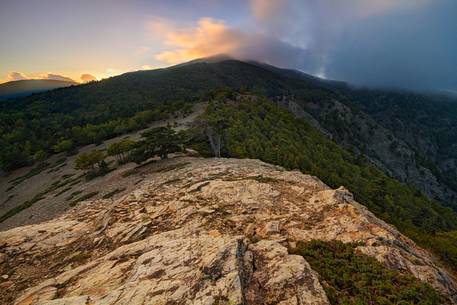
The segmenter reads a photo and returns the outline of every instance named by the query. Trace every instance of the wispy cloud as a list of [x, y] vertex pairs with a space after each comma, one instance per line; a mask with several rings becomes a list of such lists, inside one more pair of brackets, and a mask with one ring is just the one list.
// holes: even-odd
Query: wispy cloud
[[98, 79], [94, 76], [90, 74], [89, 74], [85, 73], [87, 74], [82, 74], [80, 77], [80, 78], [83, 83], [87, 83], [88, 82], [97, 80]]
[[223, 21], [209, 18], [201, 18], [194, 27], [180, 27], [168, 20], [162, 19], [152, 21], [148, 26], [154, 35], [159, 36], [163, 39], [165, 44], [170, 49], [165, 51], [155, 54], [156, 59], [170, 64], [182, 62], [188, 60], [211, 55], [223, 53], [233, 53], [246, 43], [248, 38], [246, 34], [234, 29], [229, 28]]
[[7, 81], [15, 81], [28, 79], [28, 77], [24, 74], [20, 72], [10, 72], [7, 76]]
[[37, 75], [26, 75], [25, 73], [19, 72], [9, 72], [6, 78], [6, 81], [16, 81], [20, 80], [37, 79], [59, 80], [62, 81], [75, 82], [74, 80], [68, 77], [59, 74], [51, 73], [44, 73]]
[[43, 73], [45, 74], [41, 74], [39, 78], [42, 79], [55, 80], [71, 82], [75, 82], [74, 80], [70, 78], [59, 74], [51, 73]]
[[155, 59], [168, 64], [174, 64], [198, 58], [221, 54], [225, 54], [233, 56], [240, 59], [253, 59], [264, 62], [284, 66], [293, 65], [297, 67], [307, 67], [313, 64], [315, 61], [312, 54], [307, 54], [307, 51], [289, 44], [279, 39], [257, 31], [246, 32], [239, 29], [231, 28], [223, 21], [210, 18], [202, 18], [193, 26], [179, 26], [169, 20], [162, 19], [153, 21], [149, 24], [149, 28], [152, 34], [161, 38], [169, 49], [155, 54]]
[[292, 0], [250, 0], [247, 4], [251, 13], [249, 25], [241, 28], [221, 20], [207, 17], [198, 19], [193, 25], [184, 20], [177, 23], [171, 19], [156, 19], [149, 23], [148, 29], [164, 46], [164, 50], [155, 54], [155, 59], [165, 64], [174, 64], [197, 58], [224, 53], [242, 59], [253, 59], [284, 67], [298, 69], [313, 74], [348, 81], [355, 84], [374, 86], [388, 86], [418, 88], [456, 88], [457, 78], [455, 74], [457, 43], [454, 36], [457, 31], [457, 2], [453, 0]]
[[298, 68], [313, 73], [321, 73], [325, 66], [328, 53], [344, 26], [355, 19], [361, 19], [380, 14], [393, 9], [403, 9], [421, 5], [430, 0], [347, 0], [343, 1], [323, 0], [251, 0], [250, 5], [253, 17], [257, 26], [246, 30], [230, 27], [223, 21], [207, 17], [201, 18], [193, 25], [186, 24], [181, 26], [170, 20], [162, 18], [155, 19], [148, 24], [148, 28], [154, 37], [161, 39], [167, 50], [156, 53], [154, 59], [169, 64], [173, 64], [217, 54], [227, 54], [243, 58], [254, 59], [285, 66]]
[[[53, 71], [57, 73], [46, 73], [43, 77], [51, 79], [68, 79], [65, 74], [79, 80], [82, 72], [89, 71], [99, 79], [138, 69], [161, 67], [211, 55], [226, 54], [242, 59], [252, 59], [283, 67], [299, 69], [306, 72], [369, 86], [400, 86], [416, 88], [457, 88], [457, 77], [455, 71], [457, 64], [457, 22], [457, 0], [264, 0], [204, 1], [191, 0], [187, 1], [153, 1], [154, 5], [146, 1], [141, 6], [141, 14], [125, 15], [125, 8], [131, 6], [134, 1], [122, 7], [121, 18], [104, 18], [99, 26], [93, 28], [94, 38], [82, 31], [78, 44], [84, 47], [82, 52], [73, 46], [74, 36], [66, 34], [50, 36], [50, 43], [36, 47], [53, 60], [35, 61], [29, 58], [18, 58], [20, 66], [4, 66], [0, 72], [10, 80], [38, 78], [42, 75], [30, 71]], [[5, 41], [31, 41], [37, 39], [27, 31], [12, 32]], [[80, 27], [72, 27], [76, 33], [89, 27], [71, 10], [64, 10]], [[69, 39], [59, 54], [50, 49], [43, 50], [51, 45], [61, 45], [65, 39]], [[72, 65], [68, 65], [67, 54], [78, 54], [78, 61]], [[32, 11], [23, 9], [23, 5], [14, 3], [19, 11], [31, 12], [29, 17], [37, 16]], [[8, 62], [15, 62], [13, 54], [19, 53], [13, 47], [10, 51]], [[16, 21], [10, 20], [4, 28], [13, 27]], [[146, 36], [139, 27], [147, 23]], [[78, 16], [87, 16], [87, 10], [83, 9]], [[77, 9], [81, 4], [71, 2]], [[24, 65], [30, 65], [30, 70], [25, 70]], [[9, 18], [2, 18], [0, 23], [5, 22]], [[27, 73], [10, 72], [19, 70]], [[107, 8], [101, 5], [103, 13]]]

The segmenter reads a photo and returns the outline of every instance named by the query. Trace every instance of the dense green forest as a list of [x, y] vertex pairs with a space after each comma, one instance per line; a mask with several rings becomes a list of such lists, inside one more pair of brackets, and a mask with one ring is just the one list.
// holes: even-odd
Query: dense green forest
[[291, 253], [303, 256], [310, 265], [319, 275], [319, 279], [331, 304], [336, 305], [368, 305], [372, 304], [393, 305], [398, 304], [439, 305], [451, 303], [430, 286], [411, 276], [403, 275], [399, 271], [387, 269], [374, 258], [356, 252], [357, 244], [344, 244], [338, 241], [331, 242], [317, 241], [306, 242], [298, 242], [295, 248], [290, 249]]
[[[291, 114], [266, 99], [257, 96], [254, 100], [250, 97], [237, 100], [233, 93], [217, 93], [200, 119], [214, 124], [214, 130], [222, 134], [222, 156], [238, 158], [255, 158], [290, 169], [297, 169], [316, 176], [333, 188], [343, 185], [353, 192], [355, 199], [365, 205], [380, 218], [394, 225], [402, 232], [413, 239], [421, 245], [431, 249], [457, 271], [457, 215], [453, 210], [446, 208], [424, 196], [418, 191], [391, 178], [367, 162], [363, 156], [357, 156], [343, 149], [310, 126], [305, 120], [296, 118]], [[190, 142], [193, 147], [204, 154], [210, 155], [211, 153], [206, 134], [197, 128], [190, 132]]]
[[[115, 112], [79, 112], [71, 114], [69, 109], [68, 115], [65, 109], [61, 109], [59, 113], [52, 113], [51, 106], [45, 102], [38, 102], [32, 111], [24, 112], [16, 112], [6, 111], [0, 112], [0, 169], [7, 171], [31, 164], [35, 161], [42, 161], [48, 155], [52, 153], [65, 152], [72, 154], [81, 146], [93, 143], [100, 143], [104, 140], [130, 132], [146, 128], [151, 122], [168, 118], [172, 115], [178, 113], [183, 116], [191, 110], [191, 104], [182, 101], [156, 105], [149, 110], [140, 111], [130, 116], [121, 116]], [[129, 115], [128, 111], [123, 115]]]
[[[64, 151], [72, 155], [80, 146], [92, 143], [99, 143], [109, 138], [146, 127], [153, 121], [166, 118], [178, 112], [187, 113], [193, 104], [211, 99], [206, 93], [221, 87], [258, 93], [269, 98], [291, 96], [300, 105], [309, 104], [311, 114], [315, 115], [335, 104], [336, 99], [357, 114], [365, 110], [379, 120], [387, 115], [381, 115], [379, 109], [408, 98], [406, 93], [396, 93], [395, 98], [383, 98], [385, 92], [351, 92], [341, 84], [323, 81], [295, 71], [284, 70], [261, 64], [229, 60], [216, 63], [198, 63], [157, 70], [129, 73], [98, 82], [36, 94], [29, 97], [0, 102], [0, 169], [7, 172], [37, 161], [44, 161], [49, 154]], [[365, 205], [378, 216], [396, 226], [423, 246], [431, 248], [444, 260], [455, 268], [457, 264], [457, 222], [455, 213], [424, 197], [421, 192], [400, 183], [366, 162], [363, 155], [352, 154], [324, 136], [305, 122], [271, 102], [259, 98], [256, 102], [214, 103], [209, 106], [206, 115], [217, 123], [217, 129], [223, 131], [222, 152], [224, 156], [257, 158], [289, 168], [297, 168], [317, 176], [332, 187], [345, 186], [353, 192], [357, 200]], [[417, 134], [428, 141], [439, 139], [438, 151], [450, 156], [454, 148], [455, 133], [445, 133], [445, 122], [452, 122], [451, 101], [443, 106], [433, 108], [432, 100], [423, 97], [420, 102], [406, 103], [401, 107], [388, 106], [394, 111], [391, 115], [410, 122], [419, 130]], [[341, 131], [345, 139], [357, 139], [357, 128], [349, 128], [336, 108], [320, 122], [329, 130]], [[424, 162], [443, 181], [452, 184], [452, 173], [445, 173], [420, 150]], [[210, 150], [205, 137], [195, 135], [192, 139], [194, 145], [203, 150]], [[426, 110], [412, 112], [410, 119], [407, 109], [422, 107]], [[434, 131], [429, 134], [419, 133], [428, 128]], [[376, 101], [373, 105], [366, 105], [371, 98]], [[431, 115], [422, 121], [424, 111]], [[389, 129], [401, 128], [385, 125]], [[447, 149], [440, 146], [447, 144]]]
[[[375, 118], [385, 127], [393, 130], [395, 134], [409, 142], [415, 146], [421, 147], [421, 137], [432, 138], [436, 141], [436, 150], [427, 151], [427, 153], [433, 156], [438, 154], [444, 157], [457, 157], [457, 149], [455, 149], [455, 143], [457, 143], [457, 99], [444, 95], [431, 95], [400, 91], [389, 91], [362, 89], [357, 90], [347, 90], [343, 92], [364, 111], [371, 115]], [[420, 137], [406, 137], [402, 134], [406, 126]]]
[[150, 71], [139, 71], [97, 82], [35, 94], [28, 97], [4, 101], [0, 102], [0, 170], [10, 171], [23, 166], [29, 165], [41, 156], [59, 151], [60, 142], [65, 141], [63, 147], [69, 151], [79, 146], [91, 143], [97, 143], [120, 134], [143, 128], [151, 121], [162, 119], [179, 110], [188, 110], [191, 103], [197, 102], [210, 90], [226, 87], [237, 89], [245, 88], [271, 96], [286, 94], [290, 85], [298, 88], [314, 99], [325, 99], [330, 93], [300, 79], [287, 77], [252, 64], [232, 60], [214, 64], [200, 63]]
[[[377, 157], [375, 151], [370, 150], [365, 128], [359, 127], [351, 128], [355, 122], [347, 118], [338, 102], [350, 108], [354, 115], [368, 113], [381, 125], [409, 144], [416, 153], [415, 160], [394, 167], [422, 166], [430, 170], [440, 183], [448, 185], [453, 193], [447, 196], [433, 196], [449, 207], [454, 205], [453, 198], [457, 192], [456, 173], [455, 168], [443, 166], [440, 162], [456, 154], [456, 99], [385, 90], [369, 90], [353, 89], [340, 82], [322, 80], [296, 71], [283, 69], [255, 62], [243, 62], [235, 60], [222, 60], [217, 62], [195, 62], [158, 70], [132, 72], [101, 81], [37, 94], [24, 98], [2, 101], [0, 105], [0, 169], [7, 172], [31, 163], [62, 149], [71, 151], [81, 145], [100, 142], [108, 138], [143, 127], [148, 121], [168, 116], [183, 105], [198, 102], [209, 91], [220, 88], [228, 88], [260, 93], [272, 99], [284, 97], [294, 101], [317, 119], [324, 128], [331, 132], [339, 144], [349, 145], [371, 157]], [[369, 122], [370, 129], [374, 122]], [[368, 119], [362, 115], [362, 120]], [[395, 145], [395, 138], [391, 144]]]
[[[445, 127], [454, 125], [456, 99], [442, 102], [445, 107], [435, 107], [436, 97], [399, 92], [351, 89], [343, 83], [322, 80], [296, 71], [281, 69], [260, 63], [223, 60], [218, 62], [194, 62], [164, 69], [128, 73], [101, 81], [32, 95], [28, 97], [0, 102], [0, 171], [8, 172], [44, 159], [50, 154], [62, 151], [73, 153], [79, 146], [91, 143], [99, 143], [106, 139], [147, 126], [148, 122], [167, 117], [178, 110], [189, 109], [192, 103], [199, 102], [208, 91], [220, 88], [228, 88], [259, 93], [275, 100], [284, 97], [294, 101], [310, 114], [328, 131], [333, 135], [338, 144], [350, 146], [372, 158], [376, 157], [376, 150], [371, 150], [366, 128], [356, 126], [341, 109], [340, 104], [346, 105], [355, 116], [360, 115], [359, 122], [367, 119], [363, 111], [371, 114], [377, 121], [368, 123], [369, 133], [376, 123], [397, 122], [399, 117], [406, 123], [411, 117], [411, 125], [397, 126], [393, 124], [382, 125], [408, 144], [416, 151], [414, 160], [401, 160], [394, 164], [395, 169], [412, 166], [423, 166], [430, 170], [443, 187], [442, 192], [450, 192], [448, 196], [433, 195], [445, 205], [457, 208], [454, 198], [457, 191], [455, 168], [442, 167], [440, 162], [457, 151], [455, 140], [456, 131]], [[420, 135], [415, 139], [432, 145], [417, 145], [399, 131], [403, 131], [408, 135]], [[427, 182], [420, 187], [427, 192]], [[417, 100], [421, 101], [410, 104], [408, 100]], [[436, 147], [429, 154], [428, 147]], [[391, 157], [387, 156], [385, 160], [377, 160], [382, 163]], [[430, 128], [430, 132], [421, 132]], [[392, 139], [392, 148], [396, 140]], [[451, 160], [445, 164], [453, 164]], [[429, 115], [424, 119], [424, 113]], [[407, 182], [414, 181], [414, 177]]]
[[440, 183], [449, 184], [452, 188], [457, 189], [457, 176], [456, 165], [441, 166], [444, 170], [440, 169], [438, 165], [446, 160], [457, 158], [457, 100], [446, 95], [419, 94], [411, 92], [362, 89], [355, 90], [346, 88], [342, 92], [359, 108], [370, 115], [384, 127], [392, 131], [397, 138], [403, 140], [416, 149], [417, 154], [422, 157], [417, 160], [434, 172], [436, 176], [441, 179]]

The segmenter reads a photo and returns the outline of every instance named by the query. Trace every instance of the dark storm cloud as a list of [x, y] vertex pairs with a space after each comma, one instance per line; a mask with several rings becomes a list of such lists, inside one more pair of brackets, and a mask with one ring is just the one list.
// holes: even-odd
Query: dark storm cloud
[[[281, 43], [265, 48], [250, 47], [251, 57], [257, 58], [259, 53], [271, 63], [293, 68], [297, 68], [313, 74], [322, 74], [329, 78], [344, 80], [358, 85], [375, 86], [403, 87], [417, 89], [457, 89], [457, 0], [418, 1], [411, 0], [405, 1], [376, 0], [370, 1], [353, 0], [339, 1], [326, 1], [304, 0], [300, 1], [252, 0], [253, 12], [265, 35], [277, 38]], [[287, 54], [285, 58], [280, 55]]]
[[328, 76], [362, 85], [377, 86], [406, 87], [416, 89], [457, 89], [457, 1], [438, 1], [418, 11], [405, 11], [369, 19], [356, 23], [342, 34], [329, 55], [329, 61], [327, 67]]

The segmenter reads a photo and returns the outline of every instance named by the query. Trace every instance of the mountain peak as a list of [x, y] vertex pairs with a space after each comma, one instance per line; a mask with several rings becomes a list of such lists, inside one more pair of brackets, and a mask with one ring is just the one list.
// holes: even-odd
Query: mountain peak
[[217, 63], [228, 60], [238, 60], [233, 57], [229, 55], [223, 54], [216, 54], [218, 55], [213, 55], [211, 56], [194, 59], [186, 62], [175, 65], [169, 68], [185, 66], [194, 64], [203, 63]]

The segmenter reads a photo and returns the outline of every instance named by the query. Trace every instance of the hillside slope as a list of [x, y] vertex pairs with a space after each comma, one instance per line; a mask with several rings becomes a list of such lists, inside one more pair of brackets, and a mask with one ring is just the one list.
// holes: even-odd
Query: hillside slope
[[[165, 69], [128, 73], [102, 81], [36, 95], [0, 104], [0, 167], [4, 170], [10, 170], [29, 164], [38, 152], [52, 153], [52, 147], [64, 139], [71, 139], [75, 146], [98, 143], [108, 138], [130, 131], [143, 123], [145, 115], [135, 117], [140, 111], [153, 111], [147, 115], [157, 116], [156, 109], [160, 113], [167, 112], [166, 107], [178, 109], [184, 104], [204, 101], [208, 92], [220, 88], [258, 92], [277, 101], [282, 106], [311, 122], [314, 126], [345, 147], [368, 157], [371, 161], [388, 174], [419, 189], [430, 197], [456, 209], [457, 188], [455, 184], [456, 160], [449, 151], [455, 150], [456, 140], [450, 129], [446, 141], [435, 144], [444, 125], [430, 133], [420, 133], [421, 145], [411, 140], [411, 135], [417, 134], [414, 126], [420, 126], [417, 119], [404, 119], [403, 126], [410, 126], [407, 130], [408, 136], [404, 136], [397, 126], [383, 119], [388, 115], [379, 116], [356, 100], [358, 91], [349, 92], [342, 83], [325, 81], [291, 70], [285, 70], [254, 62], [230, 60], [204, 62], [198, 61]], [[430, 112], [429, 122], [444, 116], [443, 121], [450, 121], [446, 111]], [[424, 96], [423, 109], [433, 108], [433, 100]], [[401, 96], [395, 101], [400, 104], [404, 102]], [[446, 155], [432, 152], [446, 150]], [[406, 107], [401, 107], [403, 113], [407, 113]], [[382, 91], [375, 96], [383, 96]], [[427, 149], [432, 151], [430, 156]]]
[[[446, 184], [455, 189], [457, 184], [457, 99], [446, 95], [431, 95], [400, 91], [366, 90], [350, 90], [345, 92], [364, 112], [368, 114], [382, 126], [392, 132], [396, 138], [402, 140], [415, 150], [418, 156], [416, 161], [429, 167], [434, 173], [441, 172], [439, 183]], [[457, 202], [457, 197], [448, 197], [449, 201]]]
[[[85, 172], [79, 169], [75, 169], [75, 160], [83, 154], [95, 149], [106, 151], [109, 146], [124, 139], [135, 141], [141, 140], [141, 133], [150, 128], [171, 125], [178, 131], [189, 128], [197, 116], [203, 113], [206, 105], [196, 103], [189, 114], [176, 113], [174, 117], [153, 122], [143, 129], [109, 139], [98, 145], [89, 145], [80, 148], [77, 152], [70, 156], [65, 153], [55, 154], [36, 166], [25, 167], [15, 171], [6, 177], [0, 175], [0, 194], [5, 194], [0, 201], [0, 230], [7, 229], [28, 224], [33, 224], [52, 219], [69, 209], [70, 204], [82, 196], [92, 193], [94, 199], [112, 194], [112, 197], [117, 197], [132, 189], [141, 178], [137, 176], [121, 176], [125, 172], [142, 166], [132, 162], [116, 166], [113, 157], [108, 157], [107, 161], [112, 169], [107, 175], [91, 180], [86, 180], [84, 176]], [[33, 204], [28, 205], [32, 200]]]
[[[98, 200], [81, 203], [61, 217], [45, 223], [17, 228], [0, 233], [0, 271], [2, 275], [0, 303], [21, 305], [30, 304], [182, 304], [335, 304], [332, 295], [326, 296], [328, 292], [354, 299], [363, 296], [373, 303], [444, 304], [457, 302], [457, 285], [450, 275], [435, 265], [433, 256], [368, 211], [365, 207], [354, 201], [351, 194], [342, 187], [334, 191], [316, 178], [254, 160], [177, 158], [156, 163], [151, 170], [153, 175], [128, 194], [116, 200]], [[364, 254], [373, 257], [386, 268], [395, 270], [388, 279], [379, 277], [365, 284], [368, 294], [330, 286], [324, 279], [329, 274], [316, 272], [303, 256], [288, 253], [288, 247], [292, 252], [298, 242], [308, 242], [314, 238], [327, 242], [338, 241], [354, 243], [357, 258], [370, 263], [364, 267], [380, 275], [383, 268], [374, 260], [366, 260]], [[428, 283], [447, 297], [446, 301], [424, 282]], [[356, 270], [352, 274], [355, 278], [365, 270]]]
[[[385, 221], [396, 226], [399, 231], [413, 239], [422, 246], [432, 250], [450, 269], [457, 270], [457, 249], [456, 245], [457, 213], [429, 199], [416, 190], [397, 181], [374, 167], [362, 156], [356, 155], [342, 148], [307, 123], [307, 119], [297, 118], [291, 113], [260, 96], [249, 94], [241, 94], [228, 90], [221, 90], [206, 96], [205, 100], [210, 100], [209, 106], [197, 107], [206, 111], [200, 116], [186, 121], [190, 124], [193, 120], [215, 122], [220, 126], [214, 126], [222, 136], [222, 155], [227, 157], [246, 158], [256, 158], [291, 169], [299, 169], [317, 176], [333, 188], [343, 185], [353, 192], [357, 200], [366, 204], [370, 211]], [[22, 224], [36, 223], [54, 216], [64, 211], [82, 199], [93, 198], [116, 196], [130, 189], [147, 175], [148, 162], [137, 166], [132, 163], [118, 165], [111, 157], [107, 158], [109, 171], [106, 175], [92, 179], [83, 178], [84, 172], [73, 169], [75, 156], [61, 158], [62, 154], [39, 164], [34, 168], [16, 171], [11, 178], [0, 178], [0, 191], [5, 191], [6, 195], [2, 204], [0, 219], [0, 228], [9, 228]], [[192, 147], [204, 155], [210, 156], [208, 139], [200, 128], [193, 128], [182, 134], [182, 144]], [[107, 141], [103, 144], [86, 146], [80, 149], [80, 153], [106, 148], [106, 144], [110, 144], [120, 140], [121, 136]], [[142, 172], [141, 178], [124, 171]]]

